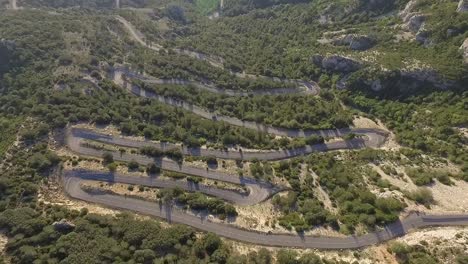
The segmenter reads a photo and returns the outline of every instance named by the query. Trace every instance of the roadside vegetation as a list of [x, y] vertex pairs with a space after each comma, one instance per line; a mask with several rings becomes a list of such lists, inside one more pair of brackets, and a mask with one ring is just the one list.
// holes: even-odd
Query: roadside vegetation
[[307, 129], [311, 130], [341, 128], [349, 126], [352, 122], [352, 116], [350, 112], [343, 109], [338, 99], [330, 92], [324, 91], [320, 97], [306, 96], [299, 94], [269, 96], [265, 95], [261, 96], [245, 97], [230, 97], [202, 91], [194, 87], [172, 86], [150, 86], [142, 84], [145, 89], [153, 90], [158, 94], [165, 96], [179, 99], [200, 106], [213, 112], [247, 121], [251, 121], [271, 125], [277, 127], [296, 129]]
[[205, 211], [217, 216], [221, 219], [232, 218], [237, 216], [237, 212], [234, 206], [221, 200], [217, 198], [209, 197], [199, 192], [189, 193], [177, 188], [172, 189], [164, 189], [158, 193], [158, 198], [161, 204], [167, 204], [174, 202], [182, 205], [184, 209], [188, 209], [203, 213]]
[[[279, 250], [275, 254], [265, 249], [240, 254], [231, 243], [211, 233], [199, 235], [191, 227], [176, 225], [166, 226], [156, 220], [136, 218], [133, 214], [100, 215], [39, 202], [41, 186], [52, 182], [60, 172], [63, 159], [54, 152], [57, 136], [68, 124], [85, 123], [100, 126], [115, 125], [124, 135], [141, 136], [153, 140], [181, 143], [185, 146], [223, 149], [234, 146], [260, 150], [298, 147], [325, 142], [322, 137], [292, 139], [282, 138], [208, 119], [153, 100], [135, 97], [110, 81], [105, 70], [114, 65], [126, 65], [138, 72], [161, 78], [176, 78], [211, 82], [219, 88], [246, 91], [293, 87], [292, 83], [237, 77], [229, 71], [274, 77], [317, 81], [323, 89], [318, 96], [300, 94], [294, 95], [227, 97], [188, 87], [167, 85], [145, 86], [163, 95], [175, 97], [224, 115], [284, 128], [305, 129], [331, 129], [351, 126], [354, 116], [361, 115], [380, 121], [396, 135], [399, 150], [362, 150], [313, 154], [284, 161], [270, 162], [250, 161], [244, 171], [242, 161], [237, 161], [239, 175], [247, 174], [258, 179], [281, 182], [290, 188], [270, 200], [281, 217], [267, 224], [303, 234], [318, 227], [324, 227], [346, 234], [358, 234], [372, 231], [398, 219], [401, 212], [413, 204], [430, 207], [437, 203], [430, 187], [437, 182], [449, 187], [459, 180], [468, 181], [468, 154], [465, 130], [468, 123], [467, 71], [459, 47], [468, 36], [467, 14], [455, 13], [456, 2], [424, 0], [417, 7], [418, 11], [430, 14], [425, 22], [432, 45], [420, 45], [409, 39], [399, 39], [401, 18], [390, 16], [408, 2], [398, 0], [375, 6], [373, 1], [305, 1], [299, 0], [227, 1], [219, 19], [211, 20], [204, 17], [218, 7], [218, 0], [200, 0], [188, 2], [121, 0], [123, 7], [151, 7], [150, 11], [113, 10], [114, 0], [98, 1], [23, 0], [20, 4], [37, 10], [0, 11], [0, 227], [8, 238], [6, 254], [13, 263], [99, 263], [118, 262], [141, 263], [244, 263], [267, 264], [345, 263], [320, 257], [312, 253], [298, 255], [297, 251]], [[188, 210], [201, 210], [225, 219], [235, 218], [238, 213], [234, 206], [219, 199], [175, 189], [159, 192], [159, 201], [168, 205], [175, 203]], [[438, 263], [445, 255], [453, 254], [455, 263], [468, 263], [464, 252], [434, 252], [422, 241], [421, 245], [391, 244], [388, 251], [401, 263]], [[318, 43], [318, 40], [343, 29], [352, 34], [364, 34], [376, 41], [367, 51], [352, 51], [347, 46]], [[316, 54], [328, 56], [334, 54], [360, 60], [364, 67], [352, 74], [326, 69], [312, 61]], [[452, 89], [437, 89], [429, 82], [407, 82], [400, 70], [419, 70], [419, 67], [432, 70], [453, 85]], [[121, 23], [116, 22], [114, 14], [120, 14], [146, 35], [148, 44], [156, 42], [169, 49], [168, 53], [152, 51], [131, 40]], [[198, 183], [200, 178], [161, 170], [155, 163], [143, 164], [132, 161], [125, 164], [129, 171], [139, 171]], [[170, 48], [184, 48], [224, 58], [224, 69], [200, 60], [177, 54]], [[152, 147], [130, 150], [154, 158], [168, 157], [181, 163], [185, 158], [179, 150], [160, 151]], [[120, 168], [110, 152], [130, 151], [87, 142], [88, 146], [105, 150], [102, 164], [113, 172]], [[372, 169], [371, 165], [377, 166], [390, 177], [417, 185], [410, 191], [400, 189]], [[214, 166], [219, 165], [215, 157], [190, 158]], [[384, 83], [382, 90], [371, 89], [370, 83], [379, 79]], [[340, 81], [347, 81], [349, 90], [338, 90]], [[438, 170], [436, 164], [453, 170]], [[67, 161], [77, 165], [80, 158]]]

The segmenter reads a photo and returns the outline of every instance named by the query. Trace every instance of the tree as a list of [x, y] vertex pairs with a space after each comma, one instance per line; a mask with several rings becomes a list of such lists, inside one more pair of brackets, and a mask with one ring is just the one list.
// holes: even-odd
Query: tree
[[435, 202], [431, 191], [427, 188], [421, 187], [414, 191], [409, 193], [409, 197], [418, 203], [428, 206]]
[[457, 256], [456, 260], [457, 264], [468, 264], [468, 254], [464, 254]]
[[299, 262], [297, 258], [297, 253], [291, 250], [288, 250], [282, 249], [278, 251], [277, 256], [277, 263], [280, 264], [299, 264]]
[[249, 253], [249, 259], [252, 263], [261, 264], [270, 264], [272, 263], [272, 259], [271, 252], [268, 250], [264, 248], [262, 248], [257, 252], [255, 252]]
[[410, 252], [410, 248], [406, 244], [399, 242], [392, 242], [389, 244], [388, 251], [391, 253], [395, 254], [398, 258], [403, 260], [407, 258], [406, 254], [407, 255]]
[[313, 253], [307, 253], [300, 257], [299, 262], [301, 264], [322, 264], [323, 262], [320, 257]]
[[185, 13], [182, 7], [175, 5], [171, 5], [166, 8], [166, 14], [169, 18], [179, 22], [185, 23], [186, 21]]
[[227, 260], [229, 257], [230, 253], [227, 247], [226, 246], [222, 246], [222, 247], [214, 251], [212, 255], [210, 256], [210, 260], [214, 263], [224, 264]]
[[148, 163], [146, 170], [147, 174], [152, 175], [160, 173], [161, 169], [154, 163], [150, 163], [149, 165]]
[[222, 244], [222, 242], [219, 236], [213, 233], [207, 233], [203, 239], [204, 247], [208, 254], [210, 255], [219, 248]]
[[135, 251], [134, 256], [135, 260], [139, 263], [152, 263], [152, 260], [156, 258], [155, 252], [152, 250], [148, 249], [145, 249], [141, 250], [137, 250]]
[[21, 261], [21, 263], [33, 263], [34, 261], [34, 260], [38, 259], [38, 252], [37, 252], [35, 247], [27, 245], [24, 245], [19, 248], [20, 253], [19, 257]]
[[105, 152], [102, 154], [103, 164], [106, 165], [114, 162], [113, 154], [109, 152]]
[[132, 171], [138, 170], [139, 166], [138, 162], [134, 161], [136, 160], [131, 160], [128, 164], [128, 169]]
[[111, 164], [110, 162], [107, 166], [107, 168], [108, 168], [110, 172], [115, 172], [117, 169], [117, 164], [113, 162]]
[[210, 156], [206, 158], [207, 165], [210, 166], [216, 166], [218, 165], [218, 161], [217, 161], [216, 157], [212, 156]]

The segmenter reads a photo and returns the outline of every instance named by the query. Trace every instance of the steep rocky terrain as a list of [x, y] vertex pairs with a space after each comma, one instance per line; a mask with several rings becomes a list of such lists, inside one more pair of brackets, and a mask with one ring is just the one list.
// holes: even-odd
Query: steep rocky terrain
[[464, 42], [460, 48], [460, 49], [463, 53], [465, 59], [465, 63], [467, 63], [468, 65], [468, 37]]
[[457, 8], [457, 12], [462, 12], [460, 13], [467, 12], [468, 12], [468, 1], [466, 0], [460, 0]]

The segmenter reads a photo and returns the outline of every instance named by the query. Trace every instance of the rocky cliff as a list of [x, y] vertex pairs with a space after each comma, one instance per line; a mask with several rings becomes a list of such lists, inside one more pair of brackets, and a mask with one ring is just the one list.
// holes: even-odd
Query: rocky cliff
[[464, 42], [460, 48], [461, 52], [462, 51], [464, 58], [465, 63], [468, 64], [468, 37]]
[[411, 32], [415, 34], [415, 39], [417, 42], [426, 46], [432, 44], [432, 42], [429, 37], [430, 37], [430, 33], [425, 27], [426, 15], [416, 11], [414, 11], [417, 5], [417, 0], [411, 0], [399, 14], [399, 15], [403, 22], [406, 29]]
[[344, 74], [356, 71], [362, 68], [362, 64], [359, 62], [350, 58], [345, 57], [337, 55], [334, 55], [326, 57], [320, 55], [316, 55], [312, 57], [312, 62], [316, 65], [326, 70], [330, 71]]
[[457, 12], [468, 12], [468, 0], [460, 0], [458, 5]]

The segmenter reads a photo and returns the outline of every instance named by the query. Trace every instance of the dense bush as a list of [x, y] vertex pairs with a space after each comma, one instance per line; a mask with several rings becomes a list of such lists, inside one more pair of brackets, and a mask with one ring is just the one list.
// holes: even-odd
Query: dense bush
[[408, 197], [413, 200], [420, 204], [422, 204], [428, 207], [432, 204], [434, 203], [434, 198], [432, 193], [430, 189], [422, 187], [409, 193], [408, 192]]

